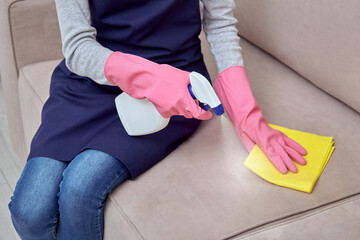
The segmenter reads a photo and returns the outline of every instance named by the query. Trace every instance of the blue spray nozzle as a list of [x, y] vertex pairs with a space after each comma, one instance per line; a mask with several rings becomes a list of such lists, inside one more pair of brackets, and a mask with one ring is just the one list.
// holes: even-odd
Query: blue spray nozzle
[[220, 105], [216, 106], [218, 107], [212, 108], [214, 112], [217, 116], [221, 116], [225, 112], [223, 107], [221, 103]]
[[[212, 108], [214, 112], [217, 116], [222, 116], [220, 115], [224, 114], [224, 109], [222, 105], [223, 104], [219, 104], [218, 106]], [[209, 104], [205, 104], [199, 101], [199, 105], [202, 109], [206, 111], [210, 109], [211, 108]], [[194, 93], [193, 92], [192, 85], [190, 84], [189, 83], [188, 88], [189, 92], [193, 99], [195, 100], [197, 99]]]

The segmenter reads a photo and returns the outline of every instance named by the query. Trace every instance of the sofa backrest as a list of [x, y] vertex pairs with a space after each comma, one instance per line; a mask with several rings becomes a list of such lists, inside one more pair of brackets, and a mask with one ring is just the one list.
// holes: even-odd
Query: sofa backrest
[[61, 44], [61, 40], [55, 4], [54, 0], [33, 0], [29, 1], [15, 1], [9, 8], [11, 32], [11, 37], [13, 42], [15, 59], [16, 59], [17, 70], [26, 65], [36, 62], [52, 59], [57, 59], [62, 58]]
[[250, 0], [235, 0], [236, 6], [235, 15], [238, 20], [237, 26], [241, 37], [245, 38], [272, 55], [281, 61], [320, 88], [360, 112], [360, 1], [356, 0], [339, 1], [335, 0], [268, 0], [264, 1]]

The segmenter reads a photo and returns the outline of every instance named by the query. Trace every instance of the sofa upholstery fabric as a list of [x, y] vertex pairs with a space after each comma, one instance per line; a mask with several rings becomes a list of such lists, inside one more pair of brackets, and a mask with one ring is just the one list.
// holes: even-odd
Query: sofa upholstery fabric
[[268, 0], [264, 1], [242, 0], [235, 0], [236, 6], [235, 16], [238, 20], [237, 27], [240, 35], [271, 54], [322, 89], [360, 112], [360, 99], [358, 95], [360, 91], [360, 46], [359, 42], [360, 36], [360, 16], [359, 12], [360, 6], [360, 1], [354, 0], [341, 1], [335, 0], [306, 0], [302, 1], [292, 0]]

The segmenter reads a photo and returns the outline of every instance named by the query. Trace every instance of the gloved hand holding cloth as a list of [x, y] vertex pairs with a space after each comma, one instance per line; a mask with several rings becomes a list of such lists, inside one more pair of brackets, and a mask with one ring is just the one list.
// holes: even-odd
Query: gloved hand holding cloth
[[196, 118], [202, 120], [207, 120], [212, 118], [211, 112], [202, 110], [196, 101], [191, 96], [188, 90], [188, 86], [190, 83], [189, 72], [181, 70], [167, 64], [159, 64], [141, 57], [135, 55], [118, 52], [113, 52], [106, 61], [104, 68], [105, 76], [107, 80], [117, 86], [133, 98], [141, 99], [146, 98], [153, 103], [155, 107], [164, 118], [168, 118], [174, 115], [181, 115], [187, 118]]
[[225, 110], [234, 124], [237, 134], [247, 150], [250, 152], [256, 143], [277, 169], [280, 172], [284, 174], [289, 171], [296, 173], [297, 169], [292, 160], [296, 161], [299, 165], [305, 165], [306, 161], [302, 156], [308, 153], [300, 144], [289, 138], [283, 133], [270, 127], [265, 120], [260, 108], [255, 99], [252, 93], [248, 79], [244, 67], [240, 66], [232, 66], [221, 72], [214, 83], [214, 88]]

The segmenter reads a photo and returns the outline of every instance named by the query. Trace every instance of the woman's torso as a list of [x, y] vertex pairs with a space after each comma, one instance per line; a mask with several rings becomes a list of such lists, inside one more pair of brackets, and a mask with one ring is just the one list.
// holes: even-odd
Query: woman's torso
[[[140, 56], [160, 64], [169, 64], [175, 67], [190, 71], [193, 65], [203, 65], [197, 67], [203, 69], [202, 74], [207, 75], [206, 67], [203, 62], [203, 56], [201, 52], [201, 44], [199, 36], [201, 29], [201, 19], [199, 5], [199, 0], [89, 0], [89, 5], [91, 16], [91, 24], [97, 31], [96, 40], [103, 46], [113, 51], [119, 51]], [[77, 79], [85, 79], [92, 81], [86, 77], [79, 76], [69, 70], [65, 64], [65, 59], [59, 64], [59, 68], [68, 78]]]
[[103, 46], [115, 51], [121, 51], [140, 56], [159, 63], [167, 63], [177, 67], [184, 66], [197, 61], [202, 57], [201, 53], [199, 36], [201, 29], [201, 22], [199, 6], [199, 0], [89, 0], [92, 26], [97, 29], [97, 39]]

